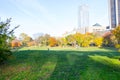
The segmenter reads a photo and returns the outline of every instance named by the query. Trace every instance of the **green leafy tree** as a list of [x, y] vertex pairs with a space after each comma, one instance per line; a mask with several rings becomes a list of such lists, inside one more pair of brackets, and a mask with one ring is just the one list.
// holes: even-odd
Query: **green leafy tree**
[[44, 45], [48, 46], [49, 45], [49, 41], [50, 35], [49, 34], [45, 34], [44, 37]]
[[29, 41], [30, 43], [33, 39], [25, 33], [21, 33], [19, 37], [23, 45], [26, 46]]
[[50, 35], [48, 34], [44, 34], [46, 35], [40, 36], [36, 39], [37, 42], [43, 46], [48, 46], [49, 45], [49, 41]]
[[58, 44], [58, 46], [64, 47], [67, 46], [67, 41], [65, 37], [61, 37], [56, 39]]
[[0, 63], [4, 62], [3, 61], [8, 59], [11, 54], [11, 52], [10, 43], [13, 37], [13, 33], [16, 28], [18, 28], [18, 26], [14, 28], [11, 30], [9, 29], [10, 25], [10, 23], [11, 19], [8, 19], [4, 22], [0, 21]]
[[76, 39], [75, 41], [74, 35], [68, 35], [66, 38], [68, 46], [69, 45], [70, 45], [74, 46], [76, 43]]

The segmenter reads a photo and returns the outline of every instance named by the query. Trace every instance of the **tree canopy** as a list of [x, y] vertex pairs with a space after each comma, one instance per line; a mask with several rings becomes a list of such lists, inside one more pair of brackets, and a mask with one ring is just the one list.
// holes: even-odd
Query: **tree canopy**
[[17, 28], [18, 28], [18, 26], [13, 28], [14, 29], [10, 29], [10, 25], [11, 19], [12, 18], [8, 19], [7, 20], [3, 22], [4, 21], [0, 21], [0, 63], [7, 59], [8, 59], [9, 55], [10, 57], [11, 52], [10, 49], [11, 51], [10, 44], [10, 43], [13, 37], [14, 30]]

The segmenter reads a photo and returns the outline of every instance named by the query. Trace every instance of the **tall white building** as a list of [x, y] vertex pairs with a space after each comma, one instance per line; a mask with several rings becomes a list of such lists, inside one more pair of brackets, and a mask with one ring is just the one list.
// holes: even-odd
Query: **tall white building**
[[78, 18], [78, 28], [79, 32], [85, 34], [86, 33], [89, 26], [89, 9], [87, 5], [82, 5], [79, 7]]
[[109, 2], [109, 10], [110, 22], [110, 26], [111, 28], [115, 28], [116, 26], [120, 25], [120, 0], [108, 0]]

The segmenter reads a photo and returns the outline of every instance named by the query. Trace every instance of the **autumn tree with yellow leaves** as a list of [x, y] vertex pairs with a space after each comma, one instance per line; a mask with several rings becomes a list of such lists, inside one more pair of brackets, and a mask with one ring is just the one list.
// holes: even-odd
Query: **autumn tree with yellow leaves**
[[119, 26], [115, 28], [112, 32], [115, 37], [117, 43], [115, 45], [116, 48], [120, 48], [120, 24]]

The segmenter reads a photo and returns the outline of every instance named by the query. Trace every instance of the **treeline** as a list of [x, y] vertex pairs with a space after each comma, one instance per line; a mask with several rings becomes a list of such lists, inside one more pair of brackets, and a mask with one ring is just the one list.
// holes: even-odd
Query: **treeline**
[[27, 46], [51, 46], [49, 47], [62, 46], [60, 47], [70, 46], [77, 47], [75, 46], [86, 47], [94, 46], [101, 47], [119, 47], [120, 43], [120, 26], [117, 27], [117, 28], [111, 31], [102, 32], [88, 33], [84, 34], [78, 33], [68, 35], [64, 37], [53, 37], [48, 34], [43, 34], [39, 36], [34, 39], [31, 38], [31, 37], [24, 33], [21, 33], [18, 40], [17, 39], [13, 40], [12, 45], [12, 47]]
[[46, 34], [36, 37], [35, 39], [31, 39], [33, 38], [31, 37], [25, 33], [21, 33], [18, 39], [15, 38], [11, 43], [11, 47], [14, 47], [12, 48], [17, 47], [23, 46], [24, 48], [24, 46], [28, 47], [33, 46], [40, 46], [38, 47], [43, 46], [52, 46], [50, 47], [58, 46], [58, 43], [56, 38], [49, 35], [50, 34]]

